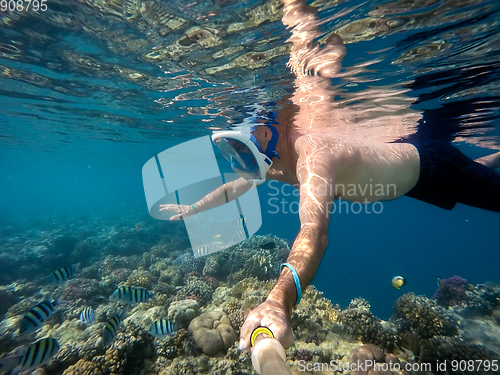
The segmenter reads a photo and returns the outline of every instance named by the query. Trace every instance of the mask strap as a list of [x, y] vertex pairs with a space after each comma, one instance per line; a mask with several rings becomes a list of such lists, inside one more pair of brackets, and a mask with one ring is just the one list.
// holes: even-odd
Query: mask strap
[[281, 159], [279, 155], [275, 150], [279, 136], [277, 129], [273, 126], [273, 125], [269, 124], [264, 125], [266, 126], [271, 130], [272, 134], [271, 140], [269, 141], [265, 152], [263, 152], [257, 140], [253, 134], [252, 133], [256, 126], [251, 127], [250, 137], [251, 141], [255, 144], [259, 151], [261, 153], [265, 155], [270, 159], [274, 157]]
[[269, 158], [276, 157], [279, 159], [281, 159], [279, 155], [275, 150], [277, 143], [279, 135], [277, 129], [272, 125], [265, 125], [269, 127], [272, 133], [272, 137], [270, 141], [268, 143], [265, 153], [265, 155], [269, 157]]

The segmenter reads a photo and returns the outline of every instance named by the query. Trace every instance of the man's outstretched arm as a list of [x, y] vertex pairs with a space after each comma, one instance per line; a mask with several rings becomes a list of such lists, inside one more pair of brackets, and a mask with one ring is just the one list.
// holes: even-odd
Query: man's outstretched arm
[[176, 212], [177, 214], [172, 216], [169, 220], [173, 221], [180, 220], [188, 217], [200, 212], [208, 210], [222, 205], [239, 197], [251, 189], [254, 185], [241, 177], [233, 181], [226, 183], [208, 194], [192, 205], [186, 205], [168, 204], [160, 205], [160, 211], [165, 211]]
[[[299, 278], [302, 291], [308, 286], [317, 270], [327, 244], [327, 234], [329, 219], [329, 210], [334, 198], [334, 193], [330, 186], [334, 186], [335, 180], [335, 172], [332, 168], [332, 156], [330, 150], [307, 137], [298, 141], [296, 146], [300, 148], [297, 169], [297, 174], [300, 184], [300, 214], [301, 228], [294, 242], [287, 262], [294, 267]], [[286, 347], [291, 341], [292, 337], [289, 318], [290, 320], [291, 311], [297, 299], [297, 289], [292, 275], [288, 268], [284, 268], [277, 282], [264, 303], [259, 306], [250, 313], [241, 329], [239, 349], [248, 349], [250, 345], [250, 336], [254, 329], [260, 326], [265, 326], [269, 328], [277, 339]]]
[[[290, 253], [287, 262], [293, 266], [297, 272], [303, 290], [310, 284], [319, 266], [323, 254], [328, 242], [328, 228], [331, 205], [334, 199], [334, 180], [335, 172], [331, 166], [332, 158], [330, 150], [325, 149], [316, 142], [307, 137], [297, 141], [297, 147], [302, 149], [297, 166], [297, 176], [300, 183], [300, 193], [299, 214], [301, 226]], [[269, 295], [269, 297], [282, 302], [290, 312], [297, 298], [296, 287], [291, 272], [285, 267], [277, 283]]]

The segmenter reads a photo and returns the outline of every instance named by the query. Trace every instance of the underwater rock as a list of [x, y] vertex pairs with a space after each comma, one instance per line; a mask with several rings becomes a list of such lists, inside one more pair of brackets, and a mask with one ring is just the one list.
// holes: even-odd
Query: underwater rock
[[189, 332], [192, 333], [194, 339], [197, 345], [202, 349], [204, 353], [210, 356], [224, 350], [224, 352], [236, 342], [237, 336], [231, 325], [228, 317], [221, 311], [211, 311], [201, 315], [192, 320], [188, 328]]
[[383, 350], [377, 346], [372, 344], [360, 346], [352, 350], [349, 356], [349, 362], [351, 366], [354, 365], [356, 370], [351, 372], [351, 375], [380, 374], [388, 375], [397, 374], [405, 374], [410, 375], [415, 373], [411, 372], [410, 373], [400, 370], [396, 370], [397, 368], [406, 369], [407, 364], [406, 361], [402, 361], [395, 355], [390, 353], [386, 355]]
[[179, 301], [173, 301], [168, 309], [168, 318], [172, 320], [180, 327], [187, 327], [193, 318], [199, 315], [199, 310], [200, 308], [199, 303], [192, 299], [186, 299]]

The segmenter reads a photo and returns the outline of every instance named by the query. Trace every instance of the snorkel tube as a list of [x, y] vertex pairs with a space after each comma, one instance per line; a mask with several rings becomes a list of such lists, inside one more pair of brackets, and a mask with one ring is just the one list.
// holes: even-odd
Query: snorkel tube
[[266, 327], [258, 327], [252, 332], [250, 340], [253, 348], [251, 358], [254, 369], [261, 375], [291, 375], [291, 371], [286, 363], [286, 355], [282, 345], [274, 336], [271, 330]]

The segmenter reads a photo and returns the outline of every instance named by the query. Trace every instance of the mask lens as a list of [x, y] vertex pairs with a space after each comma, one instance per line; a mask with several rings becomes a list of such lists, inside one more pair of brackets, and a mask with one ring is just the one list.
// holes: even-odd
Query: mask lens
[[254, 155], [245, 143], [235, 139], [224, 138], [219, 140], [216, 144], [223, 155], [230, 163], [233, 170], [247, 180], [254, 179], [260, 179], [260, 172], [258, 163]]

